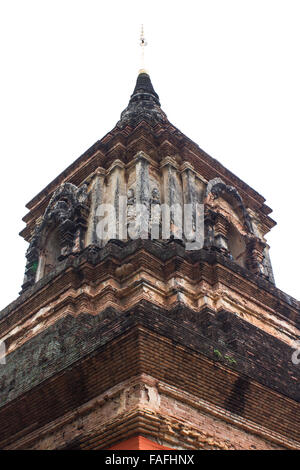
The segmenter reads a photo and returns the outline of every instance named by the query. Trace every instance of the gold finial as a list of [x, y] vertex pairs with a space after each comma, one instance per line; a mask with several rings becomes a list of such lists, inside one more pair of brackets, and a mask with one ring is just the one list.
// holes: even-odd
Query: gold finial
[[144, 60], [144, 49], [146, 45], [147, 47], [147, 42], [146, 42], [144, 34], [144, 29], [142, 24], [141, 26], [140, 44], [141, 48], [141, 68], [139, 71], [139, 73], [147, 73], [146, 69], [145, 71]]

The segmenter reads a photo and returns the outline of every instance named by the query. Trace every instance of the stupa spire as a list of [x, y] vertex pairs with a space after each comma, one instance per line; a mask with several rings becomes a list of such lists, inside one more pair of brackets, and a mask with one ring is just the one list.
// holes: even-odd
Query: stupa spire
[[142, 24], [140, 37], [141, 55], [141, 68], [139, 71], [135, 87], [130, 99], [129, 103], [125, 110], [122, 112], [120, 121], [117, 123], [118, 127], [123, 127], [127, 125], [135, 126], [140, 122], [144, 120], [153, 125], [157, 124], [158, 122], [162, 123], [167, 122], [166, 114], [162, 111], [158, 95], [155, 91], [148, 73], [145, 68], [144, 48], [146, 47], [147, 43], [145, 38], [143, 25]]
[[144, 73], [148, 73], [146, 69], [145, 68], [145, 47], [147, 46], [147, 42], [145, 38], [143, 25], [141, 25], [140, 45], [141, 47], [141, 67], [139, 71], [139, 74]]

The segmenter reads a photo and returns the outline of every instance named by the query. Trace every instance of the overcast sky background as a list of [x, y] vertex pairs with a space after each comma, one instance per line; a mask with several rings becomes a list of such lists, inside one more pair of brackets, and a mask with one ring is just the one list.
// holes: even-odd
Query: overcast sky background
[[25, 204], [88, 148], [114, 127], [133, 90], [140, 65], [139, 34], [143, 22], [148, 43], [146, 50], [146, 66], [169, 120], [197, 144], [265, 197], [268, 205], [273, 208], [272, 216], [278, 223], [268, 237], [276, 282], [280, 289], [299, 299], [299, 168], [300, 150], [299, 127], [300, 99], [300, 2], [296, 0], [222, 0], [150, 1], [0, 0], [0, 30], [1, 64], [0, 85], [1, 229], [0, 309], [16, 298], [23, 280], [27, 244], [18, 235], [24, 226], [21, 219], [26, 213]]

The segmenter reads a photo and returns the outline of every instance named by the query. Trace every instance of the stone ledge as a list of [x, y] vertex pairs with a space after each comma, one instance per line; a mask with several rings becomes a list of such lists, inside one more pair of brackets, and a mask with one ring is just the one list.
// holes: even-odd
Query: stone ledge
[[[204, 249], [195, 251], [186, 251], [182, 245], [174, 240], [170, 242], [162, 242], [147, 240], [129, 240], [128, 242], [112, 241], [107, 244], [103, 249], [93, 246], [88, 247], [78, 254], [70, 256], [58, 264], [57, 268], [19, 296], [19, 297], [0, 312], [0, 321], [23, 304], [25, 302], [60, 276], [68, 269], [72, 268], [79, 273], [82, 265], [87, 262], [94, 266], [110, 257], [114, 258], [121, 262], [129, 256], [141, 249], [145, 250], [152, 254], [164, 262], [176, 256], [181, 258], [193, 264], [200, 262], [205, 262], [212, 266], [218, 264], [226, 268], [235, 275], [240, 276], [257, 288], [263, 290], [278, 300], [278, 315], [293, 322], [300, 328], [300, 309], [299, 302], [295, 299], [277, 288], [270, 282], [262, 278], [251, 273], [219, 253], [208, 251]], [[298, 316], [288, 311], [290, 308], [294, 309], [298, 312]], [[286, 304], [281, 307], [281, 303]]]

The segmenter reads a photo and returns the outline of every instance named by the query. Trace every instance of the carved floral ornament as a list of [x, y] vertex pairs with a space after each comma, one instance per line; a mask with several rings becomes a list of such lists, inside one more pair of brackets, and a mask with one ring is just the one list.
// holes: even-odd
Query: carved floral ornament
[[[264, 253], [266, 243], [255, 234], [250, 216], [244, 205], [242, 198], [235, 187], [225, 184], [221, 178], [215, 178], [207, 184], [204, 204], [207, 224], [214, 233], [212, 244], [232, 258], [231, 252], [229, 244], [230, 240], [230, 235], [234, 231], [240, 239], [236, 238], [236, 244], [244, 245], [244, 253], [240, 247], [241, 253], [235, 258], [236, 262], [239, 256], [244, 258], [243, 263], [239, 263], [250, 269], [253, 273], [261, 275], [266, 275], [263, 263], [265, 258]], [[230, 213], [226, 208], [222, 207], [222, 203], [217, 200], [222, 198], [229, 203]]]
[[63, 183], [53, 194], [48, 205], [41, 221], [35, 228], [31, 242], [26, 255], [27, 260], [24, 285], [23, 290], [35, 283], [38, 268], [50, 234], [56, 233], [57, 239], [57, 243], [61, 257], [66, 256], [72, 252], [80, 250], [83, 246], [83, 238], [86, 228], [86, 221], [88, 216], [89, 196], [87, 192], [88, 185], [85, 182], [80, 188], [70, 183]]
[[221, 197], [227, 199], [231, 206], [240, 214], [244, 224], [245, 232], [252, 234], [254, 233], [250, 217], [245, 207], [242, 199], [239, 193], [235, 187], [225, 184], [221, 178], [215, 178], [210, 180], [208, 184], [206, 189], [205, 200], [206, 205], [212, 207], [216, 205], [212, 202]]

